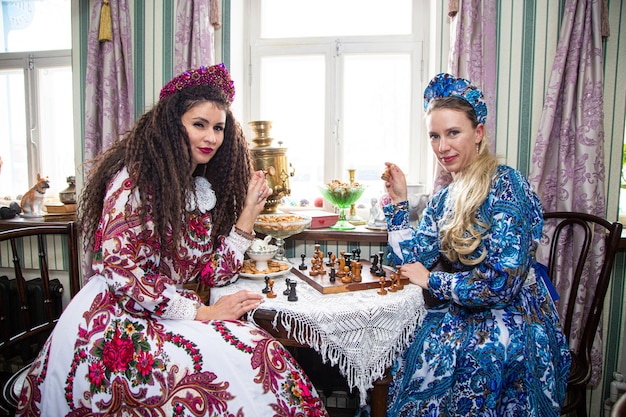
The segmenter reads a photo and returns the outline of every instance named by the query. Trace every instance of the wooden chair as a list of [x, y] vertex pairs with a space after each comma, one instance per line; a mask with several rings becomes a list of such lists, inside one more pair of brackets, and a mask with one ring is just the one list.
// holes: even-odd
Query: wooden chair
[[[586, 417], [586, 388], [592, 377], [591, 351], [601, 318], [603, 305], [622, 231], [622, 225], [618, 222], [610, 222], [604, 219], [590, 214], [574, 212], [553, 212], [544, 214], [545, 224], [541, 246], [549, 251], [548, 272], [552, 281], [559, 290], [560, 299], [557, 304], [564, 333], [569, 343], [572, 354], [572, 364], [568, 382], [566, 399], [561, 414], [568, 414], [574, 410], [577, 417]], [[599, 245], [604, 245], [601, 259], [594, 258], [592, 249]], [[581, 312], [576, 303], [582, 303], [585, 297], [584, 305], [588, 305], [590, 297], [590, 308]], [[565, 279], [568, 285], [559, 285]]]
[[[54, 235], [66, 236], [61, 240], [66, 244], [69, 263], [69, 290], [72, 298], [80, 288], [78, 246], [78, 233], [74, 222], [63, 224], [28, 226], [0, 232], [0, 245], [7, 243], [13, 264], [14, 279], [3, 278], [4, 282], [0, 282], [0, 360], [4, 368], [0, 379], [2, 383], [2, 398], [0, 402], [0, 413], [12, 417], [16, 407], [20, 388], [30, 364], [56, 324], [62, 308], [54, 293], [63, 290], [58, 280], [50, 275], [47, 252], [48, 238]], [[25, 237], [37, 242], [31, 246], [38, 252], [32, 258], [38, 258], [39, 268], [39, 277], [34, 279], [26, 279], [24, 262], [20, 259], [21, 249], [26, 242]], [[41, 297], [36, 302], [32, 292], [35, 286]], [[56, 297], [58, 306], [53, 305]]]

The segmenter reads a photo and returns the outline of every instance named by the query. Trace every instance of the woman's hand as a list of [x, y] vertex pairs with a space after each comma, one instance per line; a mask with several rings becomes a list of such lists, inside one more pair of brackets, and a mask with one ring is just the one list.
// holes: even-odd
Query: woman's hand
[[203, 321], [210, 320], [239, 320], [243, 315], [256, 308], [263, 302], [263, 295], [247, 290], [242, 290], [232, 294], [226, 295], [218, 299], [216, 303], [210, 306], [202, 305], [197, 311], [195, 319]]
[[411, 283], [415, 284], [419, 286], [424, 289], [428, 288], [429, 279], [430, 271], [419, 262], [414, 262], [416, 263], [405, 264], [398, 267], [397, 270], [401, 277], [407, 277]]
[[394, 204], [407, 200], [407, 187], [405, 174], [403, 172], [397, 165], [389, 162], [385, 162], [386, 168], [384, 175], [386, 179], [385, 182], [385, 187], [392, 202]]
[[268, 184], [264, 172], [260, 170], [253, 173], [252, 177], [248, 185], [248, 190], [242, 211], [238, 219], [236, 226], [242, 230], [248, 232], [252, 232], [254, 223], [257, 217], [264, 208], [266, 200], [273, 192]]

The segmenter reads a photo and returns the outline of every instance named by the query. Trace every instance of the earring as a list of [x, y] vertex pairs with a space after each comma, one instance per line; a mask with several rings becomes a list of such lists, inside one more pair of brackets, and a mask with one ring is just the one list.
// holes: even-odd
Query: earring
[[480, 143], [476, 145], [476, 153], [479, 154], [480, 148]]

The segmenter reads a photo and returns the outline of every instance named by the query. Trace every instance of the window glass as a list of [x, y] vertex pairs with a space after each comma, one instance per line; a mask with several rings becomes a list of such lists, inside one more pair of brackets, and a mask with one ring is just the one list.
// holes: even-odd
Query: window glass
[[344, 54], [343, 104], [343, 131], [340, 138], [344, 142], [343, 151], [346, 156], [342, 159], [352, 168], [358, 168], [356, 174], [359, 182], [368, 185], [369, 190], [363, 194], [366, 198], [368, 194], [379, 195], [384, 191], [380, 177], [385, 168], [384, 161], [391, 161], [403, 167], [408, 166], [409, 160], [410, 118], [411, 100], [410, 87], [411, 83], [410, 64], [410, 54]]
[[71, 0], [2, 0], [0, 11], [1, 15], [0, 24], [2, 28], [0, 41], [3, 52], [47, 51], [52, 50], [71, 49]]
[[[290, 180], [291, 195], [283, 201], [283, 205], [302, 205], [305, 201], [311, 207], [322, 198], [319, 187], [333, 180], [348, 182], [350, 178], [349, 170], [355, 170], [354, 180], [368, 186], [357, 205], [364, 211], [361, 217], [367, 217], [373, 197], [379, 198], [385, 191], [380, 177], [386, 161], [397, 163], [405, 171], [410, 187], [432, 183], [432, 155], [423, 151], [429, 147], [423, 127], [422, 104], [423, 68], [427, 67], [423, 55], [424, 36], [428, 33], [428, 1], [393, 1], [393, 8], [382, 2], [345, 0], [321, 1], [243, 0], [243, 18], [238, 28], [236, 21], [231, 21], [233, 32], [242, 31], [241, 65], [245, 70], [241, 96], [245, 97], [242, 121], [268, 120], [273, 122], [272, 136], [287, 148], [286, 156], [296, 172]], [[328, 202], [323, 202], [324, 209], [333, 208]]]
[[[395, 0], [388, 2], [377, 0], [278, 0], [261, 0], [261, 38], [283, 38], [333, 36], [378, 35], [408, 34], [411, 32], [412, 0]], [[393, 3], [393, 7], [388, 6]]]
[[71, 0], [0, 0], [0, 135], [0, 153], [3, 163], [0, 179], [0, 196], [5, 199], [4, 204], [9, 200], [19, 200], [20, 196], [33, 186], [38, 174], [49, 178], [50, 188], [46, 193], [46, 200], [58, 200], [58, 192], [68, 187], [67, 177], [75, 175], [73, 123], [71, 55]]
[[309, 198], [318, 193], [314, 186], [323, 182], [324, 155], [325, 91], [325, 57], [317, 55], [307, 56], [284, 56], [264, 57], [261, 62], [261, 102], [260, 109], [261, 119], [273, 121], [270, 135], [274, 138], [273, 147], [287, 147], [286, 155], [288, 162], [294, 167], [294, 176], [290, 178], [291, 197], [296, 201]]
[[67, 110], [73, 108], [71, 91], [72, 83], [72, 73], [70, 67], [51, 67], [37, 70], [39, 91], [39, 137], [41, 153], [41, 174], [46, 175], [50, 181], [50, 197], [58, 197], [58, 192], [68, 187], [66, 179], [70, 176], [75, 176], [74, 161], [74, 142], [72, 112]]
[[26, 127], [24, 73], [22, 69], [0, 70], [0, 139], [0, 156], [2, 160], [2, 170], [0, 174], [0, 198], [15, 197], [17, 190], [27, 190], [29, 181], [28, 161], [26, 139]]

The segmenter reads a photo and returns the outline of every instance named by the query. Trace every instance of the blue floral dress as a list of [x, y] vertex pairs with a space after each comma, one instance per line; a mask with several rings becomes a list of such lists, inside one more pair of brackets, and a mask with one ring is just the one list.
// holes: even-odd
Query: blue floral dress
[[111, 181], [106, 192], [102, 219], [96, 233], [93, 268], [96, 273], [70, 302], [32, 367], [24, 382], [17, 414], [21, 416], [223, 416], [227, 417], [260, 416], [327, 416], [327, 412], [311, 383], [289, 352], [265, 331], [247, 321], [194, 321], [199, 296], [182, 285], [198, 277], [209, 286], [226, 285], [236, 280], [249, 242], [233, 232], [220, 238], [218, 247], [213, 247], [210, 237], [211, 223], [210, 207], [203, 203], [215, 197], [212, 191], [201, 197], [196, 184], [196, 206], [190, 205], [186, 213], [180, 244], [176, 251], [166, 249], [156, 234], [149, 212], [144, 223], [140, 216], [140, 200], [126, 169], [122, 169]]
[[567, 342], [561, 331], [557, 313], [534, 257], [543, 227], [542, 205], [523, 175], [509, 166], [500, 165], [492, 182], [492, 190], [478, 211], [477, 219], [488, 225], [488, 238], [484, 241], [485, 259], [473, 267], [445, 259], [441, 253], [439, 230], [444, 219], [454, 211], [454, 183], [438, 192], [429, 202], [416, 230], [410, 228], [406, 204], [384, 206], [392, 255], [397, 264], [420, 262], [431, 270], [437, 263], [447, 265], [430, 273], [429, 293], [437, 302], [430, 308], [421, 326], [416, 329], [412, 343], [396, 362], [392, 370], [393, 380], [389, 393], [388, 417], [411, 416], [558, 416], [564, 398], [571, 359]]

